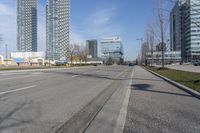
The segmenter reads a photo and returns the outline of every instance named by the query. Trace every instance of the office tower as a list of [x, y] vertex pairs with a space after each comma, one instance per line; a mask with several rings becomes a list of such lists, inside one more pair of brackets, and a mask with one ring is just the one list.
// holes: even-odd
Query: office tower
[[97, 59], [97, 40], [87, 40], [86, 42], [86, 46], [89, 56], [91, 56], [91, 58], [96, 59]]
[[179, 0], [174, 7], [171, 13], [170, 21], [171, 23], [171, 30], [170, 34], [171, 38], [171, 49], [174, 50], [181, 50], [182, 60], [185, 61], [194, 62], [192, 61], [200, 60], [200, 1], [198, 0]]
[[109, 58], [112, 59], [113, 62], [118, 63], [123, 61], [123, 54], [124, 56], [123, 49], [123, 45], [120, 37], [118, 36], [115, 36], [111, 37], [106, 37], [102, 39], [104, 40], [101, 40], [101, 57], [103, 60], [105, 64], [107, 62]]
[[33, 52], [37, 51], [37, 0], [17, 0], [17, 48], [18, 52]]
[[47, 59], [52, 60], [59, 60], [57, 61], [63, 60], [67, 60], [69, 44], [69, 24], [70, 6], [70, 0], [47, 0], [46, 13], [46, 51]]

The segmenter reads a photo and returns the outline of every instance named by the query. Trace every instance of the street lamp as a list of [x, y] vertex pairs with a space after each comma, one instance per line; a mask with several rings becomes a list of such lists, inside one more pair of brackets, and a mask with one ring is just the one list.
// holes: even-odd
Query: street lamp
[[[144, 55], [143, 55], [144, 54], [144, 51], [143, 51], [143, 38], [137, 38], [136, 40], [138, 41], [141, 41], [141, 59], [140, 59], [142, 63], [144, 58]], [[145, 56], [146, 56], [146, 53], [145, 53]], [[145, 58], [146, 58], [146, 57]], [[146, 60], [146, 59], [145, 59]]]
[[6, 67], [8, 63], [7, 64], [8, 59], [7, 58], [8, 58], [7, 51], [7, 43], [5, 46], [6, 50]]

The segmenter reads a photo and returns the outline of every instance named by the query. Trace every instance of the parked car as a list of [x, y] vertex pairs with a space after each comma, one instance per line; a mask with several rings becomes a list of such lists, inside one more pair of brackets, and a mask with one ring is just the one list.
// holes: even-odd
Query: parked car
[[200, 66], [200, 61], [198, 62], [194, 62], [193, 65], [196, 66]]

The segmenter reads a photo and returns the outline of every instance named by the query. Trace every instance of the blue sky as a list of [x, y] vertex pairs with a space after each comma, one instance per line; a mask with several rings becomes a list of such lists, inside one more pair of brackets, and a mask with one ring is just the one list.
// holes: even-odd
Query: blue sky
[[[100, 40], [106, 36], [120, 35], [123, 41], [125, 55], [125, 59], [132, 60], [136, 58], [138, 54], [140, 48], [140, 44], [136, 39], [144, 36], [144, 33], [148, 23], [154, 20], [154, 0], [71, 0], [70, 29], [71, 36], [70, 37], [72, 43], [80, 43], [84, 44], [86, 39], [96, 39]], [[0, 44], [0, 54], [5, 55], [5, 42], [9, 47], [9, 51], [16, 51], [16, 0], [0, 0], [0, 33], [3, 37], [4, 40], [2, 44]], [[45, 8], [46, 0], [39, 0], [38, 7], [38, 51], [45, 51], [45, 44], [46, 46], [45, 37]]]

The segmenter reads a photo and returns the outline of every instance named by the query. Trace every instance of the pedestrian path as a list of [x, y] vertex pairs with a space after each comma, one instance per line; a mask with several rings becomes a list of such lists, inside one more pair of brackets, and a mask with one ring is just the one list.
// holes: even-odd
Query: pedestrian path
[[139, 132], [137, 133], [144, 132], [161, 132], [174, 133], [172, 132], [181, 133], [186, 133], [190, 132], [195, 133], [199, 133], [200, 129], [200, 100], [183, 91], [163, 80], [150, 73], [139, 66], [135, 66], [134, 71], [134, 76], [133, 80], [131, 93], [129, 101], [128, 110], [124, 132], [126, 133]]

